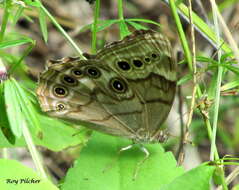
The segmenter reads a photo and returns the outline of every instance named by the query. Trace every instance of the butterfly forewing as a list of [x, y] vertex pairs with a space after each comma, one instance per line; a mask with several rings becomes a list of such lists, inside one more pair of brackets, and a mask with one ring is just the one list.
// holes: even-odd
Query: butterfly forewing
[[96, 130], [113, 135], [122, 136], [138, 141], [147, 142], [159, 140], [154, 138], [158, 131], [162, 130], [160, 126], [167, 116], [171, 108], [175, 94], [176, 85], [176, 65], [172, 57], [171, 47], [169, 42], [162, 34], [149, 30], [140, 30], [127, 37], [122, 40], [108, 45], [100, 51], [95, 56], [88, 56], [89, 60], [80, 60], [76, 58], [66, 58], [60, 61], [52, 61], [48, 63], [48, 69], [41, 74], [37, 93], [42, 109], [54, 116], [58, 117], [78, 123], [84, 123], [89, 127]]

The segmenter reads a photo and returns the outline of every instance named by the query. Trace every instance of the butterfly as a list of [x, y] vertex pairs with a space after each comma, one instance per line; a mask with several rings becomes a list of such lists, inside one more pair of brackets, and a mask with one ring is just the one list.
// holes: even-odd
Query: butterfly
[[176, 87], [176, 64], [173, 58], [171, 45], [168, 39], [160, 33], [152, 30], [137, 30], [120, 41], [116, 41], [107, 45], [102, 49], [98, 51], [96, 55], [85, 54], [87, 60], [83, 60], [78, 57], [69, 57], [53, 61], [48, 61], [46, 70], [40, 74], [38, 86], [36, 92], [42, 110], [52, 116], [85, 126], [94, 130], [111, 135], [124, 137], [132, 140], [137, 143], [152, 143], [163, 142], [167, 136], [162, 126], [169, 113], [172, 106], [175, 95]]

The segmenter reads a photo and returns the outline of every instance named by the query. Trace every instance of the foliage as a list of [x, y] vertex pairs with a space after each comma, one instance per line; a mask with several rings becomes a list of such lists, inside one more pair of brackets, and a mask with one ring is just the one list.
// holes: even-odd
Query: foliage
[[[227, 110], [239, 102], [234, 96], [224, 98], [224, 96], [234, 95], [238, 93], [239, 82], [239, 69], [230, 45], [222, 39], [218, 39], [216, 33], [195, 12], [192, 16], [195, 27], [211, 43], [216, 47], [219, 41], [220, 50], [224, 51], [219, 59], [201, 53], [196, 56], [196, 61], [203, 65], [194, 74], [192, 63], [193, 58], [191, 50], [180, 20], [178, 16], [178, 12], [188, 18], [189, 14], [188, 7], [179, 0], [175, 5], [174, 1], [164, 1], [169, 4], [184, 51], [185, 59], [178, 63], [179, 67], [186, 65], [189, 71], [177, 81], [178, 86], [187, 85], [194, 80], [195, 75], [198, 80], [196, 85], [197, 91], [196, 99], [197, 105], [194, 109], [195, 117], [191, 124], [192, 130], [195, 134], [194, 143], [199, 144], [204, 139], [209, 139], [213, 152], [213, 162], [205, 162], [191, 170], [186, 171], [181, 167], [176, 166], [176, 159], [171, 152], [165, 152], [161, 145], [157, 144], [147, 146], [151, 154], [147, 160], [140, 165], [136, 180], [132, 177], [137, 166], [144, 157], [137, 146], [118, 155], [119, 149], [131, 143], [115, 137], [94, 133], [87, 145], [81, 152], [80, 157], [76, 160], [73, 168], [69, 169], [65, 178], [59, 185], [62, 190], [73, 189], [168, 189], [196, 189], [200, 190], [209, 189], [212, 176], [220, 180], [214, 180], [216, 185], [222, 185], [224, 189], [228, 189], [221, 165], [237, 165], [237, 158], [227, 159], [219, 156], [217, 147], [214, 146], [213, 131], [218, 131], [218, 140], [233, 151], [238, 145], [238, 117], [232, 127], [232, 134], [227, 130], [224, 122], [219, 116], [219, 121], [212, 120], [216, 114], [224, 115]], [[48, 23], [52, 24], [67, 42], [72, 46], [76, 53], [84, 59], [82, 52], [75, 42], [65, 31], [58, 22], [39, 0], [33, 1], [29, 0], [19, 1], [7, 0], [0, 3], [3, 13], [0, 34], [0, 57], [5, 66], [0, 64], [0, 147], [4, 149], [11, 147], [27, 147], [31, 153], [37, 168], [37, 174], [16, 161], [5, 159], [0, 160], [0, 189], [13, 189], [13, 185], [5, 184], [6, 179], [27, 178], [41, 179], [42, 183], [34, 184], [34, 189], [58, 189], [53, 183], [44, 178], [46, 171], [40, 171], [43, 164], [39, 155], [33, 156], [37, 145], [44, 147], [53, 151], [60, 151], [73, 146], [86, 144], [90, 135], [90, 131], [82, 127], [76, 127], [71, 124], [45, 116], [41, 111], [35, 96], [34, 91], [36, 84], [28, 75], [29, 67], [24, 63], [36, 44], [36, 39], [21, 34], [16, 25], [21, 17], [31, 22], [35, 22], [25, 11], [32, 10], [37, 12], [40, 32], [45, 43], [49, 43]], [[79, 33], [91, 31], [92, 35], [92, 52], [97, 52], [97, 34], [103, 32], [116, 25], [119, 31], [119, 38], [121, 39], [129, 34], [131, 30], [146, 29], [153, 25], [160, 30], [161, 25], [157, 22], [142, 18], [124, 18], [122, 0], [118, 0], [118, 19], [100, 20], [100, 1], [96, 0], [95, 4], [94, 19], [92, 23], [84, 26], [78, 31]], [[199, 79], [207, 73], [212, 73], [208, 84], [205, 84]], [[234, 5], [235, 1], [225, 1], [219, 5], [221, 10], [228, 6]], [[8, 79], [4, 81], [1, 79], [4, 67], [8, 68]], [[23, 52], [16, 54], [8, 51], [17, 47], [21, 47]], [[23, 184], [15, 189], [31, 189], [31, 185]], [[103, 173], [104, 168], [111, 163], [110, 167]], [[227, 79], [221, 84], [218, 78]], [[224, 101], [224, 105], [219, 105], [220, 98]], [[213, 130], [210, 124], [213, 123]], [[218, 124], [219, 128], [214, 128]]]

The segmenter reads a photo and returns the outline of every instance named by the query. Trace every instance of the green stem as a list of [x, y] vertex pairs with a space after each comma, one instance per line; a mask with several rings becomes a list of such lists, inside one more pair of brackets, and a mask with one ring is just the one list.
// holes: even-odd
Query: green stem
[[39, 0], [38, 3], [39, 1], [41, 5], [40, 7], [44, 13], [48, 16], [51, 21], [55, 26], [62, 34], [65, 38], [71, 45], [76, 51], [79, 55], [81, 59], [87, 59], [82, 55], [83, 53], [79, 47], [77, 45], [72, 39], [65, 31], [56, 20], [48, 11]]
[[[219, 158], [215, 158], [214, 153], [215, 153], [216, 145], [216, 135], [217, 129], [218, 117], [220, 98], [220, 91], [221, 83], [222, 79], [223, 69], [221, 66], [218, 67], [217, 80], [215, 97], [214, 101], [215, 100], [214, 112], [213, 119], [213, 127], [211, 143], [210, 158], [212, 160], [217, 159]], [[217, 18], [217, 14], [215, 8], [218, 8], [214, 6], [212, 6], [214, 23], [215, 28], [216, 32], [218, 49], [218, 63], [220, 66], [221, 53], [220, 47], [220, 38], [219, 27]]]
[[35, 165], [37, 169], [37, 170], [42, 178], [47, 178], [47, 175], [44, 169], [40, 155], [37, 150], [34, 144], [30, 133], [26, 125], [26, 123], [27, 122], [23, 121], [22, 126], [22, 130], [24, 138], [26, 142], [27, 146], [29, 150]]
[[7, 25], [10, 13], [10, 10], [9, 9], [11, 5], [11, 0], [5, 0], [4, 3], [4, 11], [2, 21], [0, 35], [0, 42], [4, 41], [3, 40]]
[[[184, 33], [180, 19], [177, 13], [177, 8], [175, 4], [174, 0], [169, 0], [169, 4], [171, 8], [172, 14], [174, 18], [178, 31], [179, 35], [184, 51], [185, 56], [188, 63], [188, 66], [191, 72], [193, 72], [192, 62], [192, 58], [189, 47], [188, 46], [186, 37]], [[212, 133], [212, 128], [210, 122], [208, 118], [204, 117], [205, 122], [207, 130], [210, 138]], [[197, 97], [201, 97], [202, 95], [202, 93], [200, 87], [197, 85], [196, 84], [197, 89], [196, 94], [197, 92]], [[219, 158], [217, 150], [215, 150], [215, 154], [214, 152], [216, 158]], [[200, 106], [200, 110], [203, 110], [203, 106], [201, 104]]]
[[97, 29], [98, 21], [100, 13], [100, 0], [96, 0], [94, 14], [94, 19], [92, 33], [92, 52], [94, 55], [97, 51], [97, 46], [96, 48], [97, 42], [97, 38], [96, 33], [97, 35]]
[[182, 25], [179, 17], [177, 13], [177, 8], [175, 4], [175, 0], [169, 0], [169, 2], [172, 12], [175, 22], [175, 23], [177, 27], [180, 39], [180, 40], [182, 44], [186, 59], [187, 60], [190, 71], [193, 71], [192, 60], [192, 58], [189, 47], [188, 46], [186, 37], [184, 33]]
[[23, 53], [23, 54], [20, 58], [16, 63], [14, 63], [16, 64], [11, 67], [10, 68], [8, 73], [10, 74], [14, 72], [14, 71], [20, 64], [31, 51], [35, 45], [35, 43], [37, 42], [33, 41], [32, 42], [29, 46]]
[[122, 21], [124, 20], [123, 11], [123, 4], [122, 0], [118, 0], [118, 14], [119, 20], [123, 20]]

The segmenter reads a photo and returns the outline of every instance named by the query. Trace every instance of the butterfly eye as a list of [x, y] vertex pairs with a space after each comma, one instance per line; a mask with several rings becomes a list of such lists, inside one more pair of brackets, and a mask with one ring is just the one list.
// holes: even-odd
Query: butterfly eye
[[57, 111], [61, 111], [65, 109], [66, 107], [64, 104], [60, 103], [59, 102], [56, 106]]
[[127, 86], [126, 86], [125, 82], [120, 79], [116, 78], [115, 78], [111, 80], [110, 83], [111, 88], [116, 92], [121, 93], [125, 92], [127, 90]]
[[71, 72], [73, 75], [74, 76], [78, 78], [83, 76], [83, 75], [82, 71], [76, 68], [77, 69], [73, 69]]
[[95, 67], [88, 67], [86, 70], [87, 75], [93, 78], [99, 78], [101, 74], [99, 70]]
[[64, 87], [60, 86], [55, 86], [57, 87], [54, 87], [53, 91], [55, 95], [59, 97], [63, 97], [67, 96], [67, 91]]
[[77, 80], [69, 76], [65, 75], [62, 77], [63, 84], [64, 83], [68, 85], [75, 86], [77, 85]]
[[139, 68], [143, 66], [143, 62], [139, 60], [133, 60], [133, 63], [135, 67]]
[[118, 63], [117, 61], [118, 67], [122, 70], [126, 71], [130, 70], [130, 64], [128, 62], [124, 61], [119, 61]]

